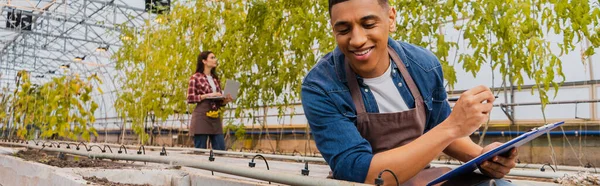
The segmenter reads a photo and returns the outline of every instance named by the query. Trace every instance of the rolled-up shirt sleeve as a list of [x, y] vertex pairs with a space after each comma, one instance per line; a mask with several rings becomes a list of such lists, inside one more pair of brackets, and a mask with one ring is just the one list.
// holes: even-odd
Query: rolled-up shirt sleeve
[[371, 146], [360, 134], [357, 129], [354, 122], [355, 118], [345, 116], [337, 108], [335, 104], [328, 94], [319, 88], [314, 86], [303, 84], [301, 94], [303, 108], [318, 149], [329, 165], [333, 172], [334, 179], [337, 179], [363, 183], [367, 175], [373, 155]]
[[[435, 86], [432, 91], [432, 102], [431, 107], [432, 107], [431, 111], [428, 111], [428, 116], [425, 131], [425, 133], [435, 127], [448, 118], [452, 110], [447, 100], [447, 94], [444, 83], [443, 75], [443, 71], [441, 67], [435, 69], [435, 73], [433, 77], [435, 79], [429, 82], [436, 82]], [[428, 53], [433, 56], [431, 57], [435, 59], [437, 64], [439, 61], [432, 53]]]
[[187, 95], [187, 102], [190, 103], [198, 103], [201, 101], [202, 101], [201, 95], [197, 95], [196, 92], [197, 87], [196, 79], [192, 77], [189, 81]]

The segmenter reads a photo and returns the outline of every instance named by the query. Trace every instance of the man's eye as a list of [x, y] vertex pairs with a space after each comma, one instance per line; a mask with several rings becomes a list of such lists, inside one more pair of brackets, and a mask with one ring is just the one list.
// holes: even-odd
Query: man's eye
[[349, 32], [351, 30], [349, 29], [344, 29], [337, 31], [342, 34], [345, 34]]
[[366, 28], [371, 28], [375, 27], [376, 24], [374, 23], [370, 24], [364, 24], [363, 26]]

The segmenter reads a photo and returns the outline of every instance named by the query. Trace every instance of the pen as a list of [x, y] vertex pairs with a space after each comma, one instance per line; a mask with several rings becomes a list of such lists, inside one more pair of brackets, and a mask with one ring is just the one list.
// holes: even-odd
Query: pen
[[[454, 97], [456, 98], [448, 98], [449, 103], [450, 102], [454, 102], [458, 101], [459, 97]], [[495, 96], [495, 98], [498, 98], [498, 96]]]

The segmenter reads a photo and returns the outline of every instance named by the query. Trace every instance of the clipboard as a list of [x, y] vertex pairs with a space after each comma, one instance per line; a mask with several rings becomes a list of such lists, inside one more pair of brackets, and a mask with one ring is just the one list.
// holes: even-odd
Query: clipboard
[[520, 146], [540, 136], [561, 125], [565, 123], [563, 121], [555, 123], [549, 124], [535, 128], [489, 151], [448, 172], [444, 174], [432, 181], [426, 185], [429, 186], [440, 183], [453, 177], [463, 174], [472, 172], [477, 169], [479, 165], [488, 160], [498, 155], [504, 154], [515, 148]]

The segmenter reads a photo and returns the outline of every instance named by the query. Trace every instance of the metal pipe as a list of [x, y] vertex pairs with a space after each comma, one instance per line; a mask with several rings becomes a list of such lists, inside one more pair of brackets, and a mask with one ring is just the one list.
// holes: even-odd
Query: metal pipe
[[[237, 171], [226, 170], [229, 169], [239, 169], [238, 167], [228, 166], [229, 165], [210, 166], [205, 162], [188, 161], [170, 158], [153, 156], [153, 158], [141, 159], [139, 157], [148, 157], [149, 155], [142, 156], [136, 155], [129, 155], [125, 157], [113, 154], [102, 154], [52, 148], [46, 148], [43, 150], [61, 152], [85, 156], [92, 158], [102, 158], [119, 160], [142, 161], [162, 163], [173, 164], [198, 168], [208, 170], [243, 176], [251, 178], [259, 179], [281, 183], [295, 185], [312, 185], [317, 184], [321, 185], [326, 184], [321, 182], [317, 183], [298, 182], [276, 181], [276, 179], [266, 178], [262, 176], [257, 176], [255, 177], [246, 171], [262, 174], [274, 174], [263, 170], [252, 169], [240, 171], [239, 175]], [[579, 171], [588, 171], [592, 172], [593, 168], [587, 168], [571, 166], [560, 166], [559, 169], [564, 171], [551, 172], [549, 171], [543, 172], [539, 171], [542, 166], [541, 164], [518, 164], [516, 168], [527, 169], [539, 169], [538, 171], [513, 169], [508, 175], [511, 176], [519, 176], [545, 178], [556, 178], [561, 177], [568, 173]], [[461, 165], [455, 161], [434, 161], [430, 162], [437, 167], [446, 167], [455, 168]], [[38, 146], [18, 143], [0, 142], [0, 144], [20, 146], [23, 146], [31, 148], [42, 149]], [[243, 154], [245, 157], [256, 153], [240, 153], [224, 151], [212, 151], [216, 153], [236, 155]], [[305, 161], [309, 161], [324, 162], [324, 160], [319, 158], [306, 158]], [[262, 156], [277, 159], [281, 156], [267, 154]], [[192, 150], [205, 152], [205, 149], [188, 149]], [[285, 176], [294, 176], [294, 179], [302, 179], [290, 174]], [[148, 149], [155, 149], [155, 147], [149, 146]], [[217, 169], [213, 167], [222, 167]], [[178, 149], [186, 149], [184, 148], [175, 148]], [[341, 182], [345, 184], [349, 182]], [[289, 158], [283, 158], [289, 160]]]
[[[578, 100], [560, 101], [552, 101], [547, 103], [547, 105], [556, 104], [567, 104], [586, 103], [593, 103], [600, 102], [600, 99], [593, 99], [589, 100]], [[541, 102], [526, 102], [522, 103], [511, 103], [507, 104], [507, 103], [494, 104], [494, 107], [498, 107], [517, 106], [526, 106], [537, 105], [541, 105]]]
[[[597, 80], [589, 80], [575, 81], [565, 82], [560, 86], [561, 88], [568, 87], [572, 87], [590, 85], [595, 85], [600, 84], [600, 80], [596, 79]], [[464, 89], [462, 90], [457, 90], [447, 91], [448, 95], [452, 94], [456, 95], [461, 94], [465, 92], [470, 89]], [[527, 85], [522, 85], [520, 86], [520, 90], [528, 90], [538, 85], [533, 84], [529, 84]], [[503, 86], [503, 87], [499, 87], [491, 88], [490, 86], [491, 91], [495, 92], [502, 91], [503, 91], [504, 87], [508, 88], [511, 88], [509, 87]], [[513, 87], [518, 89], [518, 87]]]
[[[88, 157], [94, 159], [99, 158], [103, 159], [120, 160], [139, 161], [161, 163], [172, 165], [177, 165], [190, 167], [213, 171], [240, 176], [256, 179], [291, 185], [367, 185], [365, 184], [315, 177], [308, 179], [304, 176], [265, 170], [255, 169], [229, 165], [221, 163], [218, 164], [201, 160], [190, 160], [182, 158], [168, 157], [163, 156], [141, 155], [113, 154], [104, 154], [87, 152], [83, 152], [54, 148], [46, 148], [43, 150], [47, 151], [60, 152]], [[37, 149], [41, 149], [40, 147], [17, 143], [0, 142], [0, 144], [27, 147]]]
[[[260, 154], [266, 158], [276, 159], [283, 160], [291, 160], [301, 162], [306, 162], [304, 161], [313, 162], [317, 162], [326, 163], [326, 161], [322, 158], [313, 157], [293, 156], [278, 155], [270, 154]], [[239, 152], [225, 151], [217, 150], [213, 150], [213, 154], [232, 155], [247, 157], [253, 157], [259, 153]], [[175, 147], [165, 147], [165, 149], [171, 151], [171, 150], [178, 151], [190, 151], [199, 152], [210, 153], [210, 149], [187, 148]], [[145, 146], [145, 148], [155, 150], [162, 150], [163, 147], [155, 146]], [[129, 145], [125, 145], [126, 148], [134, 149], [139, 147]], [[114, 144], [102, 144], [105, 145], [120, 147], [122, 145]]]
[[[291, 160], [301, 162], [314, 162], [327, 163], [323, 158], [313, 157], [292, 156], [280, 155], [264, 154], [260, 154], [267, 158], [279, 160]], [[245, 157], [252, 157], [258, 154], [257, 153], [241, 152], [223, 151], [217, 150], [213, 150], [213, 154], [229, 155], [233, 155]], [[181, 151], [190, 151], [210, 153], [210, 149], [185, 148], [177, 147], [165, 147], [166, 150]], [[593, 167], [589, 168], [580, 167], [576, 166], [560, 166], [557, 168], [561, 170], [576, 171], [595, 171]], [[517, 168], [526, 168], [539, 169], [544, 165], [538, 164], [531, 164], [521, 163], [517, 164]], [[454, 160], [450, 161], [443, 161], [435, 160], [431, 162], [432, 164], [447, 165], [460, 165], [460, 163]], [[114, 146], [121, 148], [137, 149], [138, 147], [130, 145], [106, 144], [103, 145]], [[162, 150], [162, 147], [154, 146], [145, 146], [145, 148], [155, 150]], [[495, 134], [487, 134], [492, 136]]]
[[[265, 157], [273, 159], [286, 160], [290, 160], [306, 162], [316, 162], [327, 163], [323, 158], [294, 156], [279, 155], [261, 154]], [[214, 154], [231, 155], [238, 155], [244, 157], [252, 157], [258, 153], [237, 152], [213, 150]], [[593, 168], [588, 168], [572, 166], [559, 166], [559, 170], [580, 171], [593, 171]], [[166, 147], [167, 150], [184, 150], [200, 152], [206, 152], [210, 153], [209, 149], [184, 148], [172, 148]], [[540, 164], [526, 164], [522, 163], [517, 165], [518, 168], [530, 168], [539, 169], [543, 166]], [[435, 160], [431, 162], [434, 164], [448, 164], [445, 162], [449, 162], [454, 165], [459, 165], [459, 163], [455, 161], [439, 161]], [[150, 146], [146, 146], [146, 148], [155, 150], [159, 150], [163, 147]], [[129, 146], [129, 148], [135, 148], [135, 146]], [[114, 145], [113, 143], [109, 145]]]

